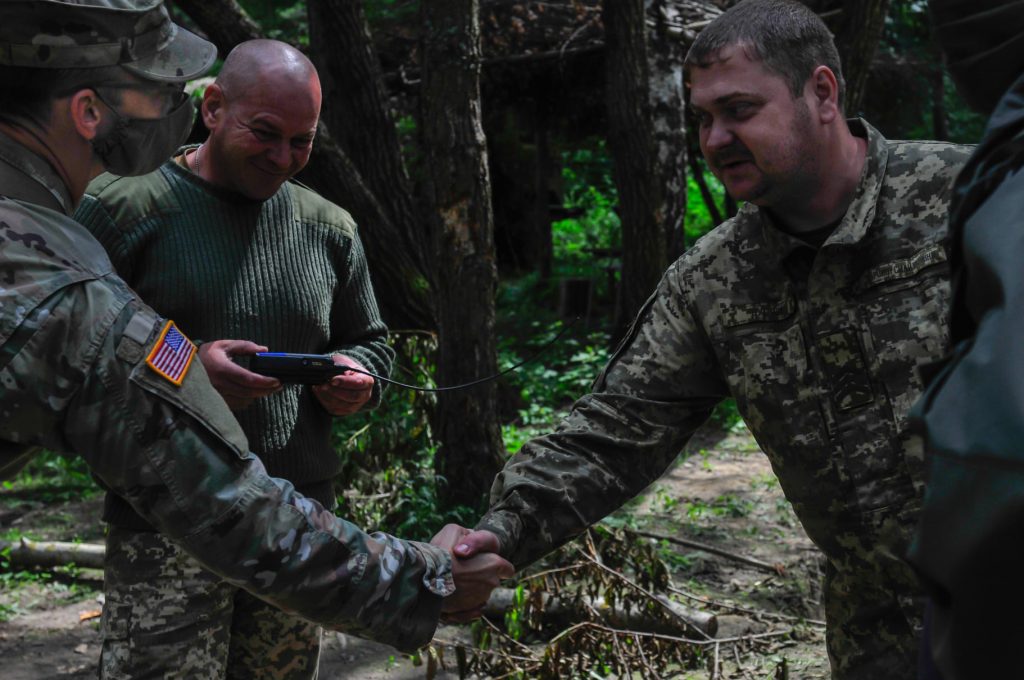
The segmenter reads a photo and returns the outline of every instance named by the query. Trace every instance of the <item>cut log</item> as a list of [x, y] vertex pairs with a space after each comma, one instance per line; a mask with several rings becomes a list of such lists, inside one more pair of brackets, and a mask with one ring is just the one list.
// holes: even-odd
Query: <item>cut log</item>
[[22, 537], [19, 541], [9, 542], [0, 542], [0, 550], [10, 549], [8, 560], [12, 566], [29, 567], [49, 567], [74, 565], [80, 567], [102, 569], [104, 564], [105, 546], [100, 544], [36, 541]]

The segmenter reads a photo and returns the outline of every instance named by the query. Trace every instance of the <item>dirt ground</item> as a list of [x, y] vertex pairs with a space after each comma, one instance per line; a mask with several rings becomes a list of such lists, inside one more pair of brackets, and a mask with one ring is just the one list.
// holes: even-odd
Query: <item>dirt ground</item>
[[[717, 612], [719, 623], [718, 639], [744, 638], [739, 643], [721, 643], [716, 654], [707, 654], [707, 667], [678, 673], [672, 677], [700, 680], [739, 678], [810, 680], [828, 679], [820, 601], [820, 559], [786, 503], [766, 459], [742, 426], [728, 432], [707, 429], [694, 438], [690, 455], [609, 521], [648, 532], [698, 541], [727, 552], [731, 558], [662, 542], [663, 555], [672, 567], [677, 598], [691, 608]], [[34, 680], [96, 677], [100, 645], [97, 614], [101, 606], [101, 573], [82, 570], [69, 575], [14, 577], [0, 573], [0, 656], [4, 680]], [[19, 533], [38, 540], [75, 540], [102, 543], [101, 498], [44, 503], [11, 489], [0, 491], [0, 530], [9, 538]], [[400, 680], [426, 677], [425, 669], [387, 647], [333, 632], [325, 634], [320, 675], [321, 679], [348, 678]], [[463, 631], [443, 626], [437, 637], [454, 640]], [[782, 567], [778, 571], [754, 566], [741, 558]], [[436, 678], [458, 677], [451, 669], [442, 669]]]

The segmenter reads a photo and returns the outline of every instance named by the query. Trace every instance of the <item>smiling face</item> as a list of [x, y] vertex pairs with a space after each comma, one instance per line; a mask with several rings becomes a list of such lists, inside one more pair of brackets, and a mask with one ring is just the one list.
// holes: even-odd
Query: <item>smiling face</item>
[[207, 88], [203, 104], [203, 118], [211, 133], [201, 160], [206, 175], [212, 183], [241, 194], [253, 200], [267, 200], [275, 194], [283, 183], [300, 171], [308, 162], [319, 115], [321, 99], [320, 85], [315, 75], [298, 79], [281, 72], [267, 72], [237, 91], [230, 91], [215, 83]]
[[794, 97], [787, 81], [765, 68], [761, 61], [752, 61], [739, 44], [724, 49], [707, 68], [694, 67], [690, 73], [690, 102], [699, 122], [699, 136], [701, 149], [711, 171], [723, 184], [732, 197], [764, 207], [779, 206], [813, 195], [817, 184], [819, 133], [812, 114], [814, 99], [808, 87], [800, 97]]

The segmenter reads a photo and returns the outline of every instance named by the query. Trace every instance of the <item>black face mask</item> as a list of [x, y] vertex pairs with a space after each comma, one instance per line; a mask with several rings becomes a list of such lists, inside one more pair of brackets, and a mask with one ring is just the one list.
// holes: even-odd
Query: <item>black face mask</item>
[[157, 169], [186, 141], [193, 125], [195, 110], [190, 97], [186, 97], [164, 117], [152, 119], [125, 118], [107, 103], [116, 118], [112, 130], [93, 140], [92, 145], [95, 152], [101, 159], [106, 170], [114, 175], [133, 176], [146, 174]]

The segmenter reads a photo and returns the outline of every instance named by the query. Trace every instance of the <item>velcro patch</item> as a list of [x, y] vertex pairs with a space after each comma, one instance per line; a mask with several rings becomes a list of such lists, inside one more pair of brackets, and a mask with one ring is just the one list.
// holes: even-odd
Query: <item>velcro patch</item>
[[179, 331], [173, 321], [168, 320], [164, 326], [157, 341], [146, 360], [147, 365], [157, 373], [175, 385], [180, 386], [197, 351], [196, 347], [184, 334]]

